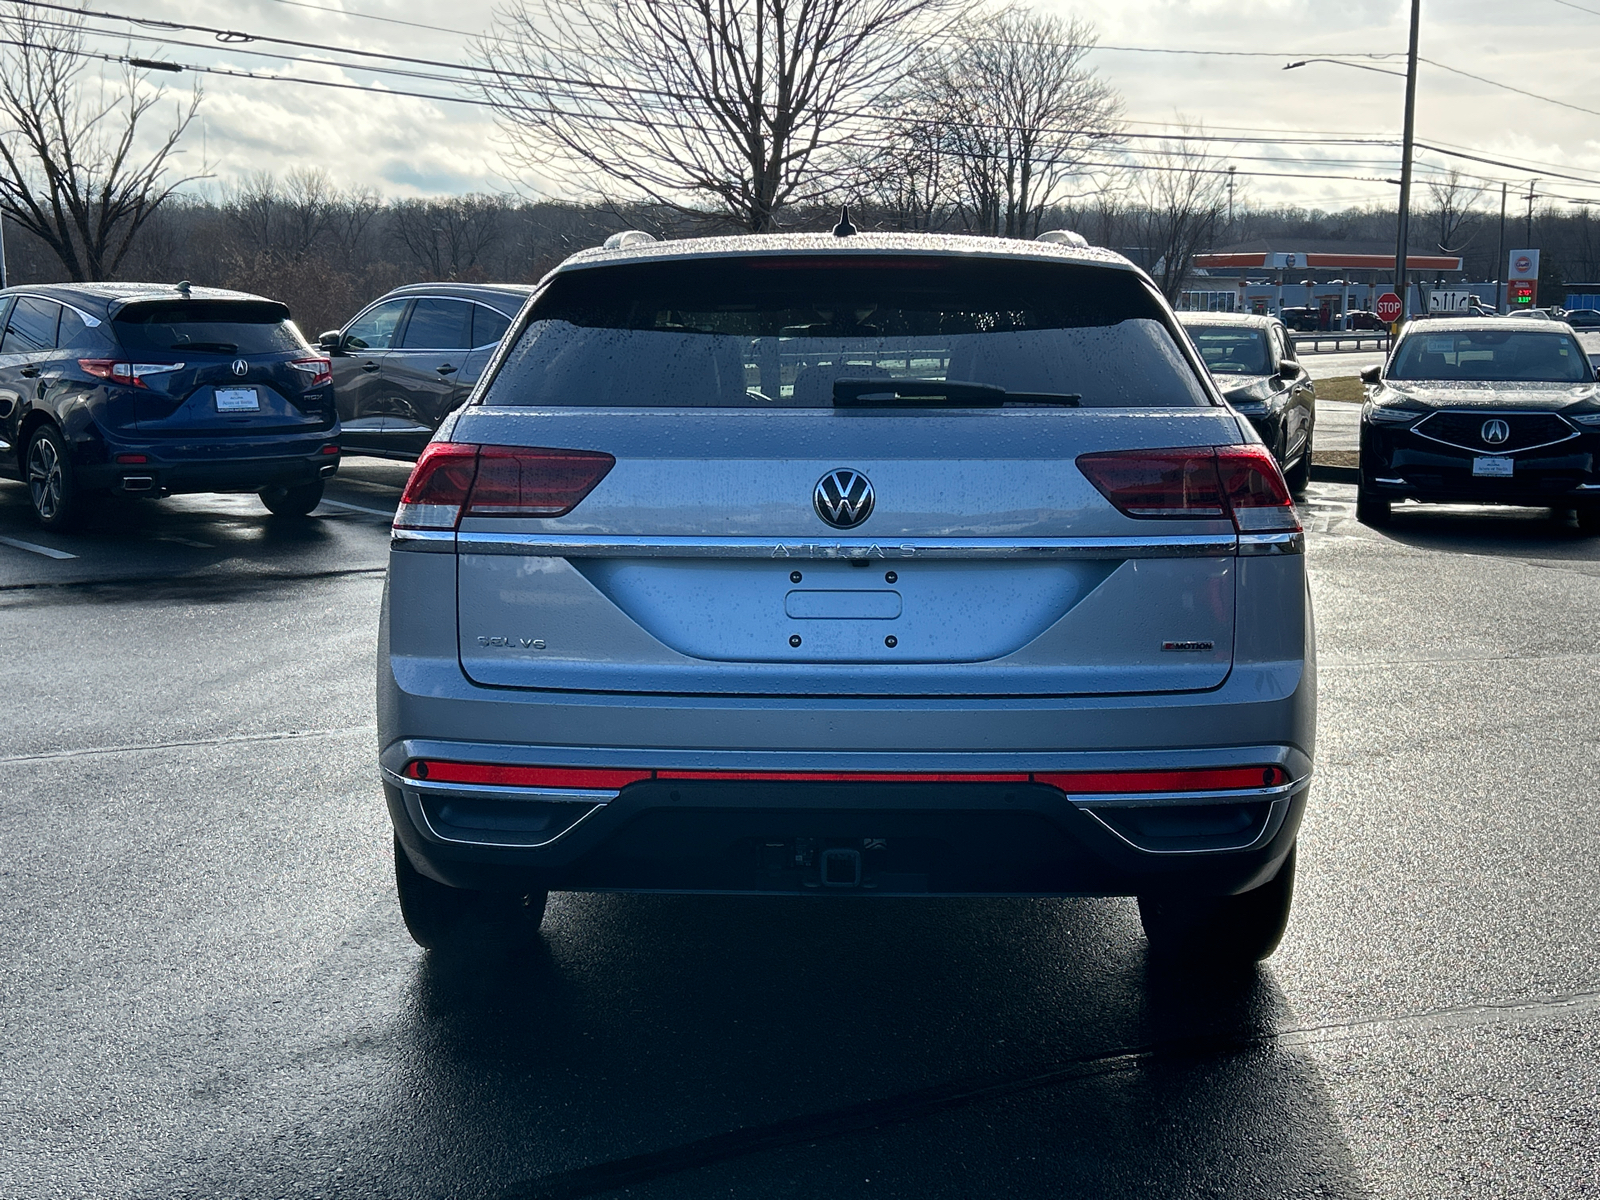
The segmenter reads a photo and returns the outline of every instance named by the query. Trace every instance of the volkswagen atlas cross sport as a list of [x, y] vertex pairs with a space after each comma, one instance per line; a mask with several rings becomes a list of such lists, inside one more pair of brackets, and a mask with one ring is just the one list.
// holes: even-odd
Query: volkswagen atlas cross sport
[[24, 480], [39, 524], [65, 530], [80, 520], [91, 501], [106, 496], [157, 496], [183, 492], [257, 492], [268, 510], [277, 515], [303, 516], [319, 503], [325, 478], [337, 470], [339, 445], [329, 360], [312, 352], [281, 303], [245, 293], [180, 285], [92, 283], [19, 287], [0, 294], [0, 474]]
[[1408, 326], [1385, 365], [1362, 373], [1369, 394], [1361, 416], [1357, 517], [1371, 526], [1389, 522], [1394, 504], [1403, 500], [1550, 507], [1563, 516], [1575, 510], [1581, 530], [1600, 534], [1600, 395], [1593, 366], [1572, 330], [1563, 323], [1496, 317], [1417, 321]]
[[380, 633], [378, 701], [381, 772], [392, 820], [400, 904], [413, 938], [427, 947], [531, 936], [551, 889], [861, 896], [1134, 895], [1157, 952], [1254, 960], [1274, 949], [1287, 917], [1315, 736], [1313, 644], [1300, 523], [1277, 463], [1219, 393], [1151, 281], [1117, 254], [1067, 245], [915, 235], [737, 237], [636, 244], [575, 254], [543, 280], [466, 405], [447, 420], [414, 467], [395, 519]]

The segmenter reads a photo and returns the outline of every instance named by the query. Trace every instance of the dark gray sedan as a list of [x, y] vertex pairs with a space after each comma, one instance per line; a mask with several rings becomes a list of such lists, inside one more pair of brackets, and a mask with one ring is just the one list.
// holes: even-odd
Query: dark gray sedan
[[1178, 316], [1229, 404], [1250, 421], [1278, 461], [1294, 494], [1302, 494], [1309, 482], [1315, 418], [1315, 390], [1309, 374], [1296, 358], [1293, 342], [1282, 322], [1269, 316], [1211, 312], [1183, 312]]
[[342, 329], [322, 333], [320, 343], [332, 360], [336, 402], [344, 430], [343, 445], [348, 452], [414, 458], [446, 416], [466, 400], [515, 315], [534, 288], [528, 285], [418, 284], [395, 289], [364, 309]]

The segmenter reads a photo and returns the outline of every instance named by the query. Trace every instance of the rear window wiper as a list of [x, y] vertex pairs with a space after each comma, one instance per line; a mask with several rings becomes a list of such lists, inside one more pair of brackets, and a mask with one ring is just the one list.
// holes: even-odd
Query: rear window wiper
[[238, 348], [237, 344], [224, 342], [184, 342], [171, 345], [170, 350], [187, 350], [208, 351], [228, 354], [236, 352]]
[[1078, 407], [1081, 398], [1080, 394], [1014, 392], [992, 385], [934, 380], [839, 379], [833, 383], [833, 406], [837, 408], [923, 408], [930, 407], [997, 408], [1008, 406]]

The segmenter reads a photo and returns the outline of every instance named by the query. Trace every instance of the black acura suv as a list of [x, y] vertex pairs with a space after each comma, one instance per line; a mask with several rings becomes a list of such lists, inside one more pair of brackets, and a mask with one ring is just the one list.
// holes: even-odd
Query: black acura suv
[[1393, 504], [1402, 500], [1549, 507], [1560, 513], [1575, 512], [1585, 533], [1600, 533], [1600, 391], [1589, 359], [1568, 325], [1494, 317], [1410, 322], [1385, 366], [1362, 372], [1368, 395], [1361, 417], [1357, 518], [1373, 526], [1389, 521]]
[[16, 287], [0, 291], [0, 474], [26, 483], [37, 521], [48, 529], [69, 529], [96, 498], [193, 492], [256, 492], [272, 514], [303, 516], [319, 504], [325, 479], [337, 470], [340, 447], [329, 360], [310, 348], [281, 303], [245, 293], [187, 285], [91, 283]]

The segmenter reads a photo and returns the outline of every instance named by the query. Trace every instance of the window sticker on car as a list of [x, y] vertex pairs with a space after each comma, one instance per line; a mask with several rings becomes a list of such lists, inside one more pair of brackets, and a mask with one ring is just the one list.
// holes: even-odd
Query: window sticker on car
[[1427, 341], [1427, 350], [1431, 353], [1449, 353], [1455, 349], [1454, 339], [1449, 337], [1430, 337]]

